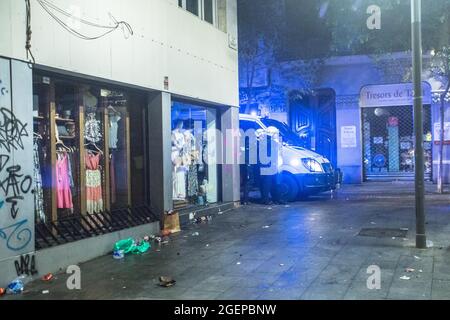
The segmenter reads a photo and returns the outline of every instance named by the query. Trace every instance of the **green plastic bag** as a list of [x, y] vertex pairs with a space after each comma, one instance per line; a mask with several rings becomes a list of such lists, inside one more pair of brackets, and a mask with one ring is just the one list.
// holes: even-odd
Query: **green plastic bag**
[[151, 247], [149, 243], [145, 241], [143, 241], [138, 247], [136, 244], [132, 250], [132, 253], [135, 254], [142, 254], [148, 251], [150, 248]]
[[114, 251], [123, 251], [125, 255], [126, 254], [132, 253], [133, 254], [142, 254], [148, 251], [151, 247], [149, 243], [144, 241], [139, 245], [136, 245], [136, 243], [134, 239], [130, 238], [128, 239], [122, 240], [117, 242], [114, 247]]

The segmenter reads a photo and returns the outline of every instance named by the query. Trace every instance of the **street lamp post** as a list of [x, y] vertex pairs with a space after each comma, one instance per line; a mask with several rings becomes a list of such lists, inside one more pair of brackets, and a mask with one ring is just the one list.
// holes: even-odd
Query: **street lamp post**
[[416, 247], [424, 250], [427, 246], [425, 224], [425, 208], [424, 204], [425, 196], [424, 168], [423, 125], [423, 102], [422, 79], [422, 42], [421, 19], [421, 0], [411, 0], [412, 14], [412, 45], [413, 67], [414, 97], [414, 117], [415, 139], [415, 165], [416, 219]]

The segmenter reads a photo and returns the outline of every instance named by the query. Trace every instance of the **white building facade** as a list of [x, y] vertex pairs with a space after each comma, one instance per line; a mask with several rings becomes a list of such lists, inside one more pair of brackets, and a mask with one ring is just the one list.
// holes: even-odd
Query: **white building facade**
[[[207, 206], [234, 205], [239, 199], [239, 170], [237, 164], [221, 164], [228, 152], [236, 152], [235, 148], [228, 148], [226, 139], [216, 134], [217, 130], [237, 129], [239, 108], [237, 26], [236, 0], [97, 0], [31, 0], [27, 1], [1, 0], [0, 6], [0, 224], [0, 288], [21, 274], [37, 276], [79, 263], [111, 251], [115, 241], [128, 237], [137, 237], [160, 230], [158, 222], [168, 210], [193, 213]], [[188, 155], [183, 162], [177, 160], [179, 154]], [[174, 141], [181, 132], [181, 146]], [[204, 149], [218, 151], [204, 156]]]

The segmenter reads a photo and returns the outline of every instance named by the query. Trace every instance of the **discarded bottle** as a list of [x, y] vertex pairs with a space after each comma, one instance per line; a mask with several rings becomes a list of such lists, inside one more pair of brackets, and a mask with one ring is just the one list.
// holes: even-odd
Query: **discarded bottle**
[[115, 250], [113, 253], [113, 258], [117, 260], [119, 260], [124, 259], [125, 255], [125, 254], [124, 250]]
[[23, 280], [25, 277], [24, 278], [23, 276], [16, 279], [9, 284], [6, 290], [7, 294], [14, 294], [14, 295], [22, 293], [24, 289], [24, 285]]

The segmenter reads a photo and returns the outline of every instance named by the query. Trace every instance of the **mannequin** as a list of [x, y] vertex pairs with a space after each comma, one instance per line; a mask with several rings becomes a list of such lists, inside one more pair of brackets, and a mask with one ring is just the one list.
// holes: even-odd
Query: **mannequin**
[[178, 121], [176, 126], [172, 133], [172, 152], [173, 174], [173, 200], [186, 200], [187, 194], [186, 186], [187, 186], [186, 180], [187, 176], [187, 169], [185, 162], [183, 159], [185, 147], [185, 138], [183, 126], [183, 121]]

